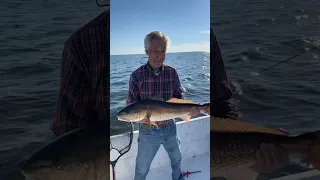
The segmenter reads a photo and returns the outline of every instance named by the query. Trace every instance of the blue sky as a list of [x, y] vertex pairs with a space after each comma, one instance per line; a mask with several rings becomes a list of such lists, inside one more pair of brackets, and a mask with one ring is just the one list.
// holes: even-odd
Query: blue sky
[[158, 30], [168, 35], [171, 42], [171, 46], [167, 52], [180, 52], [201, 51], [205, 51], [209, 52], [210, 44], [210, 0], [163, 0], [159, 1], [145, 0], [111, 0], [110, 9], [110, 45], [111, 55], [126, 54], [144, 54], [144, 39], [145, 35], [154, 30]]

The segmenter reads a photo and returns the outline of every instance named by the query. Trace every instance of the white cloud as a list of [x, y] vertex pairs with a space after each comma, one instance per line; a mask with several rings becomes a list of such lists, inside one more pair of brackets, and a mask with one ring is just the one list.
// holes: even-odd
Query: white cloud
[[210, 30], [204, 30], [200, 31], [200, 33], [205, 34], [210, 34]]
[[[208, 42], [203, 42], [199, 43], [195, 43], [195, 44], [190, 43], [173, 45], [169, 48], [167, 52], [171, 53], [176, 52], [188, 52], [201, 51], [210, 52], [210, 43]], [[115, 49], [111, 49], [111, 55], [116, 55], [135, 54], [145, 54], [144, 49], [143, 47], [139, 48], [129, 48]]]

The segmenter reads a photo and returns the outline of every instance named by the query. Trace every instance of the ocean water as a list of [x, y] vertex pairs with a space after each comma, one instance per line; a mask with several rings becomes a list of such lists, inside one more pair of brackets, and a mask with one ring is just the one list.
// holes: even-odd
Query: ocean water
[[[74, 30], [103, 11], [103, 8], [99, 8], [94, 1], [88, 0], [82, 0], [75, 3], [68, 1], [57, 1], [51, 0], [45, 1], [35, 0], [31, 1], [20, 0], [16, 1], [0, 1], [0, 61], [0, 120], [1, 124], [0, 129], [0, 180], [17, 180], [22, 179], [21, 174], [15, 171], [19, 161], [23, 160], [41, 146], [53, 139], [53, 136], [50, 130], [50, 126], [52, 119], [59, 87], [59, 77], [61, 60], [64, 43]], [[5, 173], [11, 176], [1, 177], [2, 173]]]
[[[294, 134], [320, 129], [319, 120], [320, 115], [317, 111], [319, 106], [320, 66], [319, 60], [320, 54], [319, 46], [320, 42], [320, 2], [316, 0], [307, 0], [303, 1], [291, 0], [278, 1], [274, 0], [246, 0], [230, 1], [216, 0], [211, 3], [211, 20], [214, 26], [222, 50], [230, 81], [235, 92], [235, 97], [238, 102], [242, 120], [253, 122], [271, 127], [281, 127], [287, 129]], [[91, 19], [104, 10], [96, 6], [95, 1], [83, 0], [75, 2], [67, 1], [39, 0], [29, 1], [0, 1], [0, 99], [2, 103], [0, 109], [0, 167], [5, 166], [0, 171], [11, 175], [0, 178], [6, 180], [15, 179], [22, 179], [16, 170], [17, 164], [12, 164], [24, 159], [36, 149], [43, 145], [53, 138], [49, 128], [52, 118], [59, 85], [59, 76], [62, 50], [64, 42], [74, 30], [86, 21]], [[203, 82], [207, 82], [208, 75], [206, 72], [209, 65], [202, 53], [181, 53], [179, 54], [169, 54], [166, 63], [175, 67], [186, 90], [186, 97], [199, 102], [206, 102], [206, 85], [200, 86], [193, 73], [197, 73]], [[116, 77], [123, 74], [119, 79], [115, 79], [111, 87], [116, 99], [112, 98], [112, 113], [123, 107], [127, 88], [128, 76], [136, 67], [140, 66], [140, 59], [143, 55], [136, 56], [112, 56], [111, 61], [131, 63], [130, 67], [122, 66], [122, 69], [111, 69], [112, 77]], [[260, 74], [259, 71], [292, 56], [312, 47], [316, 48], [309, 52]], [[268, 176], [272, 176], [301, 171], [298, 167], [282, 169], [283, 170]], [[250, 75], [254, 75], [247, 82], [240, 81]], [[182, 65], [190, 66], [190, 70], [183, 69]]]
[[[238, 106], [241, 116], [241, 120], [248, 121], [274, 128], [284, 128], [293, 134], [297, 134], [320, 129], [320, 114], [318, 110], [320, 106], [320, 19], [320, 9], [315, 7], [320, 7], [320, 1], [312, 0], [301, 1], [293, 0], [285, 0], [281, 1], [273, 0], [244, 0], [230, 1], [216, 0], [211, 2], [211, 22], [214, 27], [217, 38], [220, 44], [230, 81], [235, 93], [235, 98], [238, 102]], [[260, 180], [301, 171], [305, 168], [297, 166], [290, 166], [269, 174], [259, 177]], [[306, 53], [261, 73], [258, 72], [307, 50], [309, 48], [315, 48]], [[251, 76], [247, 81], [243, 81], [247, 76]]]
[[[184, 90], [184, 97], [190, 100], [201, 103], [201, 104], [210, 102], [210, 54], [206, 52], [186, 52], [184, 53], [167, 53], [166, 59], [164, 63], [176, 69], [180, 79], [181, 84]], [[116, 55], [110, 57], [110, 120], [112, 121], [111, 134], [115, 134], [119, 132], [121, 127], [117, 126], [117, 120], [116, 113], [122, 108], [126, 106], [126, 97], [128, 93], [129, 83], [129, 79], [132, 72], [141, 66], [147, 63], [147, 57], [144, 53], [140, 55]], [[122, 129], [125, 131], [126, 127]]]
[[[318, 8], [313, 8], [320, 6], [320, 1], [277, 1], [273, 0], [269, 1], [259, 0], [234, 1], [236, 2], [218, 0], [211, 4], [211, 21], [215, 29], [217, 37], [223, 53], [228, 75], [235, 92], [235, 98], [240, 102], [238, 103], [243, 120], [250, 121], [272, 127], [280, 127], [285, 128], [296, 134], [312, 130], [320, 129], [320, 125], [317, 120], [320, 116], [317, 110], [320, 106], [320, 58], [320, 12]], [[309, 48], [315, 48], [307, 53], [293, 59], [262, 73], [260, 71], [288, 58], [307, 50]], [[253, 76], [247, 80], [243, 82], [243, 79], [248, 76]]]

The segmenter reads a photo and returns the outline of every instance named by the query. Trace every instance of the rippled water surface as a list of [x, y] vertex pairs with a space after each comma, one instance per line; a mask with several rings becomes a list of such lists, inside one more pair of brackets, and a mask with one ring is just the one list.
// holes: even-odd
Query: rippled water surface
[[[235, 97], [238, 101], [238, 105], [240, 110], [242, 120], [249, 121], [275, 128], [281, 127], [290, 131], [291, 133], [296, 134], [320, 129], [320, 124], [318, 120], [320, 115], [317, 111], [320, 106], [320, 61], [319, 57], [320, 53], [320, 12], [319, 10], [320, 2], [315, 0], [297, 1], [286, 0], [282, 1], [271, 0], [267, 1], [263, 0], [246, 0], [228, 1], [216, 0], [211, 5], [211, 21], [215, 29], [217, 37], [222, 49], [230, 80], [235, 90]], [[301, 171], [300, 167], [287, 167], [260, 179]], [[261, 73], [258, 72], [271, 66], [309, 49], [314, 48], [307, 53]], [[252, 76], [247, 81], [243, 81], [247, 76]]]

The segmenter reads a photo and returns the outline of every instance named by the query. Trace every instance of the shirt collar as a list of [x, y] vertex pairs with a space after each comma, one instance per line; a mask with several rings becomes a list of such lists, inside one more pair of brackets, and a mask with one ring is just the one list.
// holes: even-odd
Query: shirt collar
[[[151, 67], [149, 63], [149, 60], [146, 65], [149, 70], [154, 73], [155, 73]], [[160, 73], [162, 71], [164, 71], [164, 65], [163, 63], [159, 72]]]

